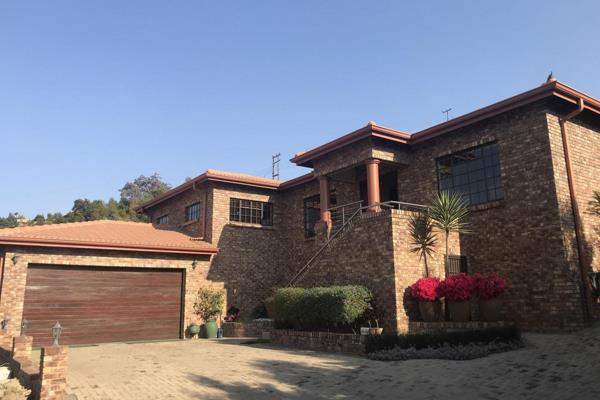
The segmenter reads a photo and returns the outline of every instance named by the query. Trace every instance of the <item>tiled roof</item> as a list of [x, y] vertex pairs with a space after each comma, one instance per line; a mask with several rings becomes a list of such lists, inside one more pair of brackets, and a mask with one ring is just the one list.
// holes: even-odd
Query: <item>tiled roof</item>
[[95, 221], [22, 227], [14, 228], [0, 229], [0, 244], [9, 244], [33, 246], [77, 248], [94, 248], [151, 252], [197, 254], [212, 254], [217, 252], [217, 248], [208, 243], [175, 231], [158, 229], [151, 224], [125, 221], [100, 220]]

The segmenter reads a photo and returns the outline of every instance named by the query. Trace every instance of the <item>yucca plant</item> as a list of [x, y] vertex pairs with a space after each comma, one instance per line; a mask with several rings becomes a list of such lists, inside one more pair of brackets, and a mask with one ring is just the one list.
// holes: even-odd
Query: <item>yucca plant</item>
[[589, 211], [594, 214], [600, 216], [600, 191], [595, 191], [594, 194], [593, 199], [589, 204]]
[[425, 266], [425, 276], [429, 277], [428, 257], [435, 251], [434, 249], [437, 243], [437, 236], [434, 231], [434, 227], [433, 222], [428, 213], [419, 213], [411, 217], [409, 221], [409, 231], [412, 240], [411, 244], [415, 246], [410, 250], [413, 252], [419, 253], [419, 257], [423, 259]]
[[449, 236], [451, 232], [464, 233], [469, 233], [466, 220], [469, 212], [468, 208], [468, 204], [462, 194], [454, 192], [441, 191], [434, 200], [429, 209], [429, 216], [433, 222], [433, 225], [441, 229], [445, 235], [445, 265], [448, 266], [449, 246]]

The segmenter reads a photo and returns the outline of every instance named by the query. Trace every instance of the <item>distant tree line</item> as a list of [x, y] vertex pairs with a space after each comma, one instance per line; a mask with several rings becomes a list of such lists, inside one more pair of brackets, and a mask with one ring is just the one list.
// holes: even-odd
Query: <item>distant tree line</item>
[[72, 209], [64, 215], [60, 212], [36, 215], [33, 219], [28, 220], [18, 212], [10, 213], [5, 217], [0, 217], [0, 228], [9, 228], [18, 226], [24, 223], [28, 225], [39, 225], [72, 222], [80, 222], [104, 219], [115, 220], [136, 221], [143, 222], [147, 220], [145, 216], [136, 213], [135, 208], [169, 190], [171, 186], [162, 180], [158, 173], [148, 176], [142, 175], [132, 181], [125, 184], [120, 190], [120, 200], [111, 198], [107, 201], [100, 200], [78, 199], [74, 201]]

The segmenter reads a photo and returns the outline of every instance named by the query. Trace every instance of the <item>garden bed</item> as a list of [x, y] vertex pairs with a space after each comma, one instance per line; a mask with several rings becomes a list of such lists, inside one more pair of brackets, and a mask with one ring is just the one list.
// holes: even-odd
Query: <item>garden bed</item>
[[399, 335], [368, 336], [365, 342], [365, 349], [369, 358], [384, 361], [416, 359], [439, 359], [466, 360], [483, 357], [490, 354], [517, 349], [523, 346], [520, 331], [514, 327], [499, 327], [483, 329], [448, 332], [427, 333]]

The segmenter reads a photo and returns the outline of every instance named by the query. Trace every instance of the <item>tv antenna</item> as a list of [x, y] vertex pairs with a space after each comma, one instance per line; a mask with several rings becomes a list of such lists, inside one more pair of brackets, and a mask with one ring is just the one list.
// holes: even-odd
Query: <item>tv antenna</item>
[[281, 179], [280, 178], [280, 157], [281, 155], [282, 154], [278, 153], [272, 156], [272, 179], [277, 180]]
[[453, 108], [449, 108], [442, 111], [442, 114], [443, 112], [446, 116], [446, 121], [450, 120], [449, 119], [449, 113], [452, 109]]

